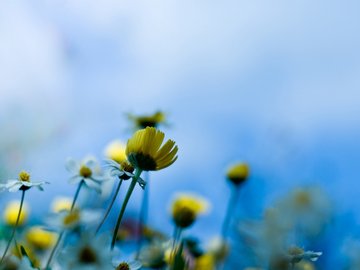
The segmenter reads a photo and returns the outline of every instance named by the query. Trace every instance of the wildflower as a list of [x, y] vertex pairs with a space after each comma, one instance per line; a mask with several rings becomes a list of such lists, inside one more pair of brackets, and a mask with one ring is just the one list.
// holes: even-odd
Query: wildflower
[[283, 220], [288, 222], [293, 227], [299, 227], [303, 233], [311, 236], [319, 233], [330, 220], [332, 213], [331, 201], [322, 189], [315, 187], [307, 187], [305, 188], [297, 188], [293, 190], [283, 198], [279, 200], [275, 206], [282, 214]]
[[194, 270], [214, 270], [216, 265], [214, 257], [210, 254], [203, 254], [195, 260]]
[[233, 184], [238, 185], [239, 185], [246, 181], [249, 175], [249, 166], [245, 163], [238, 163], [229, 167], [226, 174], [227, 177]]
[[172, 217], [174, 222], [178, 227], [183, 228], [190, 227], [196, 219], [198, 215], [203, 213], [207, 211], [209, 207], [208, 201], [198, 196], [193, 195], [189, 194], [179, 194], [176, 198], [172, 204], [171, 209]]
[[160, 170], [169, 166], [175, 162], [177, 158], [176, 153], [177, 155], [178, 148], [173, 140], [169, 140], [164, 144], [162, 145], [164, 138], [164, 133], [152, 127], [147, 127], [147, 128], [139, 130], [128, 140], [126, 150], [126, 154], [130, 163], [136, 168], [146, 171], [156, 170]]
[[290, 257], [290, 262], [294, 264], [299, 262], [304, 259], [307, 259], [314, 262], [318, 260], [318, 259], [322, 254], [322, 252], [306, 251], [296, 246], [294, 247], [289, 248], [288, 253]]
[[49, 183], [44, 181], [37, 182], [33, 182], [29, 181], [31, 180], [30, 174], [22, 170], [19, 174], [18, 179], [12, 179], [8, 180], [5, 184], [0, 184], [0, 191], [7, 190], [10, 192], [15, 192], [19, 190], [25, 191], [33, 187], [37, 187], [38, 189], [42, 191], [43, 189], [42, 185], [47, 184]]
[[142, 129], [148, 127], [158, 127], [159, 124], [165, 123], [165, 115], [163, 112], [159, 111], [158, 111], [151, 115], [135, 116], [131, 114], [128, 114], [128, 118], [134, 123], [135, 130], [140, 129]]
[[126, 145], [122, 143], [122, 142], [118, 140], [114, 140], [107, 145], [105, 149], [105, 156], [110, 159], [120, 164], [127, 159], [125, 151], [126, 149]]
[[53, 201], [51, 205], [51, 208], [54, 213], [58, 213], [64, 210], [65, 210], [69, 211], [71, 208], [72, 202], [71, 198], [67, 197], [56, 197]]
[[[3, 216], [5, 223], [10, 226], [15, 226], [17, 219], [19, 211], [20, 205], [20, 201], [11, 201], [6, 205], [5, 210]], [[19, 219], [17, 225], [21, 226], [22, 225], [26, 222], [28, 214], [28, 207], [25, 205], [23, 205], [23, 208], [20, 214]]]
[[100, 171], [100, 167], [96, 160], [92, 158], [85, 158], [82, 162], [78, 162], [73, 159], [68, 159], [66, 166], [67, 170], [73, 175], [69, 180], [69, 184], [76, 184], [85, 183], [86, 186], [97, 191], [97, 192], [101, 192], [101, 183], [107, 179], [103, 176]]
[[60, 256], [60, 258], [62, 269], [77, 270], [83, 269], [94, 270], [98, 269], [105, 270], [115, 269], [111, 263], [111, 259], [112, 255], [108, 250], [106, 246], [107, 239], [103, 237], [99, 237], [95, 238], [90, 236], [86, 234], [81, 236], [81, 238], [75, 246], [70, 246], [66, 247], [64, 251]]
[[0, 266], [0, 270], [33, 270], [36, 269], [32, 267], [29, 259], [27, 256], [23, 256], [20, 258], [17, 257], [13, 255], [6, 257], [6, 258]]
[[140, 262], [136, 261], [129, 262], [123, 261], [119, 263], [114, 264], [115, 270], [137, 270], [141, 268], [142, 266]]
[[35, 248], [39, 250], [46, 250], [52, 247], [55, 243], [57, 236], [56, 234], [45, 230], [39, 226], [34, 226], [27, 231], [25, 236], [28, 243]]
[[208, 253], [213, 255], [214, 258], [216, 262], [221, 262], [225, 260], [228, 255], [229, 251], [229, 246], [227, 242], [221, 237], [214, 237], [209, 243], [207, 247]]
[[149, 268], [160, 268], [164, 266], [166, 264], [165, 259], [165, 255], [167, 251], [170, 247], [170, 243], [169, 242], [161, 241], [153, 241], [153, 242], [146, 246], [141, 249], [139, 255], [139, 259], [144, 267]]
[[[118, 163], [112, 160], [108, 160], [106, 161], [106, 165], [109, 169], [109, 172], [111, 176], [114, 176], [119, 178], [120, 179], [127, 180], [133, 177], [134, 177], [133, 171], [134, 173], [134, 168], [127, 160], [123, 161], [120, 163]], [[138, 181], [141, 187], [144, 187], [146, 183], [145, 182], [145, 181], [140, 178], [139, 177]]]

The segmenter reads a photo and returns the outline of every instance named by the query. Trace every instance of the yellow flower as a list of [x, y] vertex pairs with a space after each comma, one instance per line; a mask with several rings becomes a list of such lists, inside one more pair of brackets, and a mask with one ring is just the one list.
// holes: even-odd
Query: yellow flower
[[295, 269], [296, 270], [314, 270], [316, 269], [313, 263], [306, 261], [301, 261], [300, 263], [296, 264]]
[[[5, 223], [10, 226], [15, 226], [19, 210], [20, 205], [20, 201], [12, 201], [8, 203], [5, 209], [3, 216]], [[20, 215], [18, 225], [20, 226], [24, 224], [27, 218], [28, 214], [28, 210], [25, 204], [24, 204]]]
[[105, 156], [110, 159], [115, 161], [120, 164], [125, 161], [127, 159], [125, 151], [126, 149], [126, 145], [122, 143], [122, 142], [118, 140], [114, 140], [107, 145], [105, 149]]
[[238, 185], [244, 182], [245, 182], [248, 177], [249, 173], [249, 166], [245, 163], [238, 163], [229, 167], [227, 171], [227, 177], [230, 181], [236, 185]]
[[160, 111], [158, 111], [151, 115], [135, 116], [131, 114], [128, 114], [128, 118], [134, 123], [135, 129], [142, 129], [148, 127], [158, 127], [159, 124], [164, 123], [165, 123], [165, 118], [166, 118], [164, 113]]
[[214, 257], [210, 254], [205, 254], [201, 256], [197, 258], [196, 257], [195, 263], [194, 270], [214, 270], [216, 265]]
[[164, 138], [164, 133], [152, 127], [147, 127], [147, 128], [139, 130], [128, 140], [126, 150], [126, 154], [130, 163], [135, 167], [141, 170], [148, 171], [155, 170], [159, 170], [168, 167], [176, 161], [178, 148], [173, 140], [169, 140], [164, 144], [162, 145]]
[[29, 229], [26, 234], [26, 239], [29, 244], [38, 249], [42, 250], [46, 250], [50, 248], [54, 245], [57, 238], [56, 234], [45, 230], [38, 226], [36, 226]]
[[60, 212], [64, 210], [70, 211], [72, 203], [72, 199], [67, 197], [58, 197], [54, 199], [51, 206], [52, 211], [56, 213]]
[[188, 194], [182, 194], [177, 196], [172, 205], [171, 211], [174, 222], [178, 227], [185, 228], [193, 224], [199, 214], [201, 214], [207, 211], [209, 207], [209, 203], [204, 199], [197, 196], [192, 195]]

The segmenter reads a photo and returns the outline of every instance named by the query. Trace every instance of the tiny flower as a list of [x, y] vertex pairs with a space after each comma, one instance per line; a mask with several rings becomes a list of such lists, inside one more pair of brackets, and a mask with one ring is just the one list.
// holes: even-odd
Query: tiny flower
[[157, 241], [153, 241], [148, 245], [142, 248], [139, 255], [139, 259], [144, 267], [151, 268], [160, 268], [164, 267], [166, 263], [165, 259], [165, 255], [168, 249], [169, 251], [171, 246], [170, 242]]
[[50, 215], [47, 220], [47, 224], [51, 227], [60, 231], [65, 230], [71, 230], [76, 228], [82, 225], [92, 225], [99, 221], [100, 216], [101, 218], [101, 213], [97, 211], [91, 210], [85, 210], [87, 209], [79, 210], [78, 208], [74, 208], [74, 209], [70, 211], [65, 210], [55, 214]]
[[97, 192], [101, 192], [101, 183], [107, 179], [100, 173], [100, 167], [96, 160], [92, 158], [88, 158], [79, 163], [73, 159], [69, 159], [66, 164], [66, 167], [69, 172], [72, 173], [72, 177], [68, 180], [70, 184], [79, 184], [82, 180], [86, 186], [97, 191]]
[[199, 257], [195, 259], [195, 264], [193, 269], [196, 270], [214, 270], [216, 267], [215, 259], [212, 254], [204, 254]]
[[58, 213], [64, 210], [71, 211], [72, 199], [68, 197], [56, 197], [53, 201], [51, 205], [51, 208], [52, 212], [57, 213]]
[[160, 170], [169, 166], [175, 162], [177, 158], [178, 147], [175, 145], [175, 141], [169, 140], [164, 144], [162, 145], [164, 138], [164, 133], [152, 127], [147, 127], [147, 128], [139, 130], [128, 140], [126, 149], [126, 153], [128, 160], [134, 167], [145, 171]]
[[134, 130], [141, 129], [148, 127], [158, 127], [159, 124], [161, 124], [165, 123], [166, 119], [164, 112], [158, 111], [151, 115], [135, 116], [131, 114], [128, 114], [128, 118], [134, 123], [134, 127], [136, 129]]
[[25, 237], [28, 243], [35, 248], [39, 250], [46, 250], [51, 248], [55, 243], [57, 238], [57, 234], [48, 231], [39, 226], [36, 226], [32, 227], [26, 232]]
[[300, 248], [295, 246], [296, 247], [291, 247], [288, 251], [288, 253], [290, 257], [290, 262], [293, 263], [297, 263], [304, 259], [307, 260], [313, 261], [314, 262], [318, 260], [318, 259], [322, 254], [322, 252], [306, 251]]
[[125, 151], [126, 149], [126, 145], [122, 143], [122, 142], [118, 140], [114, 140], [107, 145], [105, 149], [105, 156], [110, 159], [120, 164], [127, 159]]
[[[19, 210], [20, 206], [20, 201], [11, 201], [6, 205], [5, 210], [3, 216], [3, 218], [6, 224], [10, 226], [15, 226]], [[25, 205], [24, 204], [19, 218], [18, 224], [19, 226], [23, 225], [26, 221], [28, 216], [28, 207]]]
[[[112, 160], [106, 160], [106, 165], [109, 169], [109, 171], [110, 175], [114, 177], [114, 176], [119, 178], [120, 179], [127, 180], [133, 177], [134, 177], [133, 170], [134, 172], [134, 167], [127, 161], [126, 160], [120, 163], [120, 164]], [[146, 183], [142, 178], [138, 177], [138, 181], [139, 185], [143, 188], [145, 187]]]
[[98, 269], [105, 270], [115, 269], [111, 263], [111, 259], [112, 253], [108, 251], [107, 239], [103, 237], [99, 237], [95, 238], [88, 235], [82, 235], [81, 239], [78, 242], [75, 246], [70, 246], [66, 247], [64, 251], [60, 256], [60, 258], [62, 269], [77, 270], [88, 269], [94, 270]]
[[119, 263], [117, 263], [114, 265], [114, 269], [117, 270], [137, 270], [141, 268], [142, 266], [140, 262], [136, 261], [129, 262], [123, 261]]
[[227, 178], [234, 184], [237, 185], [241, 184], [246, 181], [249, 175], [249, 166], [245, 163], [238, 163], [229, 167], [226, 174]]
[[0, 191], [7, 190], [10, 192], [15, 192], [19, 190], [25, 191], [31, 188], [32, 187], [36, 187], [40, 190], [42, 191], [43, 189], [42, 185], [47, 184], [49, 183], [44, 181], [38, 182], [31, 182], [30, 179], [30, 174], [24, 171], [20, 171], [19, 175], [17, 180], [13, 179], [8, 180], [6, 184], [0, 184]]
[[171, 208], [171, 212], [174, 223], [180, 228], [184, 228], [188, 227], [193, 224], [199, 214], [201, 214], [207, 211], [209, 207], [208, 201], [198, 196], [193, 195], [189, 194], [179, 194], [173, 202]]

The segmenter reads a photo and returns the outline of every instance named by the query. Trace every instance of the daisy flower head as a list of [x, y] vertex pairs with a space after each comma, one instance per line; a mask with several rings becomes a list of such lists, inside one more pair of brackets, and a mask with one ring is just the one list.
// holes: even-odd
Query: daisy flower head
[[97, 269], [106, 270], [114, 270], [114, 267], [111, 262], [112, 254], [108, 249], [107, 241], [107, 237], [100, 236], [95, 238], [87, 234], [82, 235], [76, 245], [66, 247], [64, 251], [60, 256], [60, 258], [62, 269], [81, 270], [99, 270]]
[[136, 116], [132, 114], [127, 115], [129, 120], [133, 122], [134, 128], [135, 130], [142, 129], [148, 127], [155, 127], [155, 128], [162, 124], [166, 123], [166, 117], [164, 112], [158, 111], [153, 114], [149, 115], [144, 115]]
[[110, 159], [120, 164], [122, 162], [126, 160], [126, 158], [127, 160], [125, 151], [126, 149], [126, 145], [122, 142], [119, 140], [113, 140], [115, 141], [111, 141], [106, 147], [104, 153], [106, 158]]
[[7, 190], [10, 192], [15, 192], [19, 190], [25, 191], [33, 187], [37, 187], [38, 189], [42, 191], [43, 189], [42, 185], [47, 184], [49, 183], [44, 181], [33, 182], [31, 181], [31, 177], [29, 173], [25, 171], [21, 171], [18, 176], [18, 179], [12, 179], [8, 180], [5, 184], [0, 184], [0, 191]]
[[169, 140], [162, 145], [164, 138], [164, 133], [160, 131], [153, 127], [147, 127], [147, 128], [136, 131], [132, 137], [128, 140], [126, 149], [126, 153], [128, 160], [134, 167], [144, 171], [148, 171], [159, 170], [163, 169], [171, 165], [176, 161], [177, 157], [178, 148], [173, 140]]
[[66, 163], [66, 168], [73, 176], [69, 179], [69, 184], [78, 184], [83, 181], [88, 188], [96, 190], [97, 192], [101, 192], [101, 182], [108, 180], [104, 176], [101, 171], [100, 166], [94, 158], [90, 157], [89, 158], [85, 158], [82, 162], [78, 162], [70, 157]]
[[142, 266], [140, 262], [138, 261], [133, 261], [129, 262], [125, 261], [123, 261], [119, 263], [115, 263], [114, 268], [116, 270], [137, 270], [141, 268]]
[[239, 162], [241, 163], [237, 163], [230, 166], [227, 171], [226, 174], [228, 180], [237, 186], [245, 182], [247, 179], [249, 175], [249, 166], [245, 163]]
[[209, 202], [205, 199], [199, 196], [190, 194], [179, 194], [173, 202], [171, 208], [171, 214], [174, 222], [178, 227], [183, 228], [190, 227], [196, 219], [198, 215], [207, 212], [209, 208]]

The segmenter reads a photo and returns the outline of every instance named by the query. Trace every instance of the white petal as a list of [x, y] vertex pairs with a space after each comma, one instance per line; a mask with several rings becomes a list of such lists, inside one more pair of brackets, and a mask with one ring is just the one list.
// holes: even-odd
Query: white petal
[[83, 178], [78, 175], [76, 175], [72, 177], [67, 181], [71, 184], [77, 184], [83, 180]]
[[89, 179], [85, 178], [84, 181], [85, 183], [88, 187], [93, 189], [99, 193], [101, 192], [101, 185], [97, 182], [91, 179]]
[[80, 168], [80, 164], [73, 159], [71, 158], [69, 158], [66, 162], [65, 166], [67, 170], [73, 174], [77, 174], [79, 172]]

